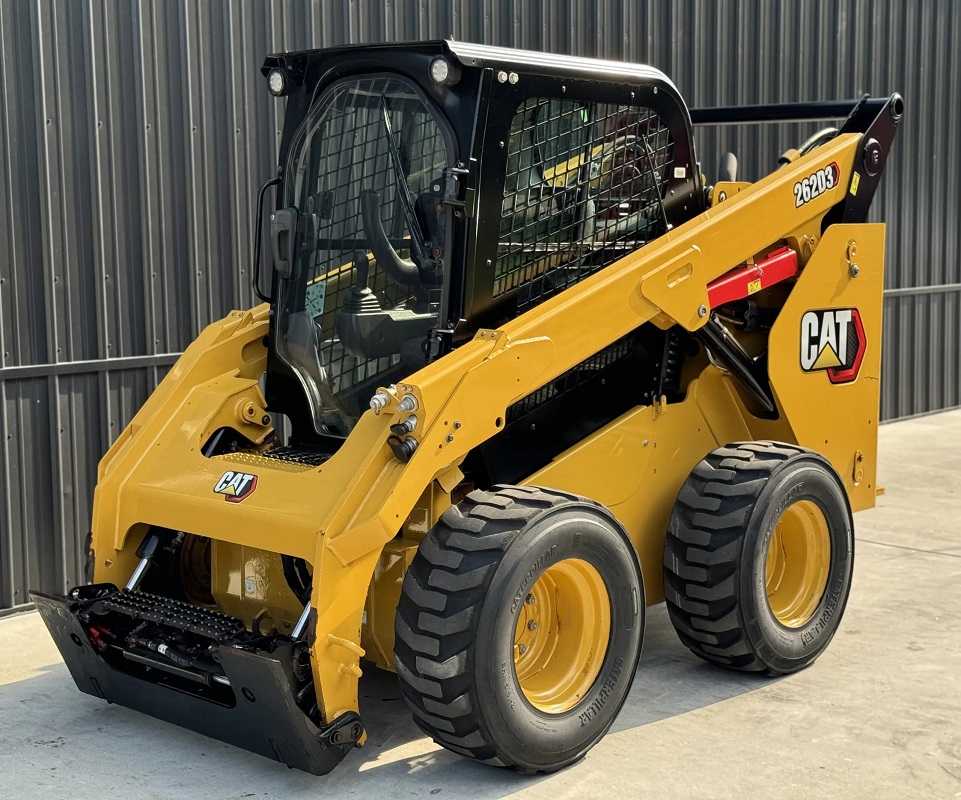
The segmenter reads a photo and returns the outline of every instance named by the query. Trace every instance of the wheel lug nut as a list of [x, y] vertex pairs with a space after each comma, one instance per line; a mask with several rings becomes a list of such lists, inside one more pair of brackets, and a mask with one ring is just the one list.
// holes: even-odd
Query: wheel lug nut
[[525, 654], [527, 650], [527, 646], [523, 644], [519, 644], [521, 645], [518, 645], [518, 651], [520, 655], [524, 655]]
[[538, 626], [537, 622], [534, 620], [530, 620], [527, 625], [527, 628], [532, 631], [533, 631], [537, 630]]
[[535, 604], [536, 600], [533, 594], [529, 594], [526, 599], [526, 603], [529, 604]]

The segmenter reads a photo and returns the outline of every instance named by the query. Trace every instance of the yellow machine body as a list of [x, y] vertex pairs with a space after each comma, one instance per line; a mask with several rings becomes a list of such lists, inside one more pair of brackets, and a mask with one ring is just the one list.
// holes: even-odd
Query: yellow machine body
[[[136, 548], [151, 525], [210, 539], [211, 593], [215, 605], [257, 630], [289, 633], [303, 608], [285, 582], [279, 554], [305, 559], [313, 574], [308, 638], [319, 707], [325, 721], [357, 708], [362, 658], [391, 670], [394, 616], [404, 574], [421, 540], [444, 510], [466, 492], [460, 465], [468, 452], [500, 431], [508, 406], [646, 322], [695, 331], [705, 323], [709, 284], [732, 269], [786, 245], [796, 251], [801, 271], [769, 335], [769, 373], [778, 419], [765, 418], [735, 379], [702, 355], [685, 364], [683, 402], [639, 404], [526, 478], [526, 483], [576, 492], [607, 506], [628, 531], [640, 557], [649, 604], [663, 600], [661, 569], [666, 525], [679, 488], [693, 467], [713, 448], [731, 441], [769, 439], [799, 444], [824, 454], [841, 476], [855, 511], [875, 504], [884, 232], [881, 224], [832, 224], [821, 234], [823, 216], [851, 186], [861, 136], [844, 134], [707, 209], [700, 215], [495, 330], [480, 330], [474, 339], [384, 391], [390, 401], [380, 413], [365, 412], [340, 449], [321, 466], [294, 464], [247, 453], [206, 457], [200, 449], [214, 431], [228, 426], [261, 443], [272, 430], [258, 382], [266, 367], [267, 306], [235, 312], [200, 333], [100, 464], [93, 522], [94, 581], [124, 585], [137, 565]], [[856, 380], [833, 384], [824, 369], [803, 370], [799, 355], [805, 314], [813, 310], [858, 309], [866, 343]], [[417, 398], [420, 446], [406, 465], [397, 460], [385, 443], [391, 424], [399, 421], [398, 398], [408, 393]], [[806, 176], [833, 163], [840, 169], [836, 188], [797, 207], [792, 187]], [[256, 490], [237, 503], [214, 489], [228, 472], [256, 473]]]

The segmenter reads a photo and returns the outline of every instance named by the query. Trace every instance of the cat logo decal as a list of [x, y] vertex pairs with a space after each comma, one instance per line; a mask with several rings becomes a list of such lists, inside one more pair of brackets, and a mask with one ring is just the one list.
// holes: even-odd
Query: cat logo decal
[[801, 319], [800, 342], [800, 367], [805, 372], [826, 371], [831, 384], [851, 383], [857, 376], [866, 350], [867, 342], [859, 311], [854, 308], [814, 310], [805, 312]]
[[226, 471], [214, 488], [215, 493], [223, 494], [227, 502], [240, 503], [255, 491], [257, 484], [257, 476], [247, 473]]

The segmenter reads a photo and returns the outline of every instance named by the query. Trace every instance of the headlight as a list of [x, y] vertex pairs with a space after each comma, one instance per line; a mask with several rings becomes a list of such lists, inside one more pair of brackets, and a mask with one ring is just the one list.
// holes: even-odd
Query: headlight
[[450, 86], [456, 84], [460, 77], [460, 70], [443, 57], [437, 57], [430, 63], [430, 78], [437, 84], [443, 86]]
[[282, 68], [273, 68], [268, 75], [268, 87], [271, 94], [278, 97], [282, 96], [287, 92], [289, 80], [287, 72]]

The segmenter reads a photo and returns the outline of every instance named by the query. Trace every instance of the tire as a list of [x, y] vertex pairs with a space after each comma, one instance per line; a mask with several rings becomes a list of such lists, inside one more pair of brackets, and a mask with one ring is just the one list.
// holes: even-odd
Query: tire
[[421, 544], [404, 579], [395, 622], [395, 664], [404, 698], [420, 728], [439, 744], [462, 755], [529, 773], [555, 771], [579, 759], [606, 734], [627, 696], [640, 654], [644, 622], [643, 580], [633, 545], [611, 514], [601, 506], [578, 496], [541, 488], [498, 486], [492, 491], [473, 491], [464, 501], [446, 511]]
[[695, 467], [680, 491], [670, 519], [665, 546], [664, 575], [666, 605], [680, 641], [701, 658], [734, 669], [778, 675], [792, 673], [809, 665], [826, 649], [841, 620], [851, 587], [854, 547], [852, 514], [844, 485], [828, 461], [815, 452], [792, 445], [772, 442], [745, 442], [715, 449]]

